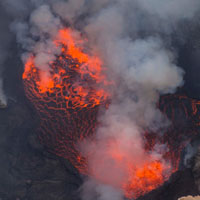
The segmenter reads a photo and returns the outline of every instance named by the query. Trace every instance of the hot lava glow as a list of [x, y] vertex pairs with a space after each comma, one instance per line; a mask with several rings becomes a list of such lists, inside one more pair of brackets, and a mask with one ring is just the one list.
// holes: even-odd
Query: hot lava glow
[[[125, 185], [126, 196], [130, 198], [133, 196], [137, 197], [143, 195], [145, 190], [145, 192], [151, 191], [156, 188], [160, 186], [166, 179], [166, 178], [163, 173], [163, 172], [167, 170], [167, 166], [162, 163], [158, 161], [154, 161], [154, 162], [147, 163], [142, 166], [144, 167], [138, 168], [135, 171], [135, 172], [130, 173], [130, 177], [129, 182], [127, 185]], [[129, 169], [132, 171], [132, 168]]]
[[[40, 131], [39, 138], [43, 145], [50, 151], [69, 160], [81, 173], [88, 174], [88, 169], [87, 160], [78, 152], [77, 143], [93, 135], [97, 126], [97, 113], [101, 105], [107, 108], [110, 96], [109, 90], [107, 89], [110, 84], [106, 77], [102, 61], [98, 56], [89, 54], [84, 48], [85, 41], [79, 38], [75, 38], [72, 29], [63, 29], [59, 31], [54, 43], [56, 48], [60, 48], [60, 53], [55, 60], [49, 63], [49, 69], [46, 71], [41, 68], [35, 66], [35, 55], [30, 55], [26, 62], [23, 77], [25, 91], [28, 98], [34, 105], [40, 118]], [[147, 160], [140, 166], [135, 165], [134, 158], [129, 158], [124, 165], [123, 154], [118, 150], [113, 149], [110, 151], [113, 161], [126, 169], [128, 175], [128, 179], [123, 181], [120, 187], [124, 190], [125, 195], [130, 198], [142, 195], [160, 186], [164, 181], [168, 179], [172, 172], [177, 170], [179, 161], [180, 153], [182, 146], [178, 143], [179, 139], [174, 139], [176, 133], [173, 130], [170, 134], [166, 133], [162, 139], [153, 134], [148, 134], [144, 135], [144, 139], [147, 153], [152, 149], [157, 140], [168, 145], [169, 151], [163, 155], [169, 163], [172, 163], [172, 168], [166, 163], [160, 160]], [[160, 106], [163, 111], [167, 112], [161, 101]], [[196, 105], [193, 105], [193, 112], [196, 113]], [[168, 118], [172, 118], [173, 112]]]
[[[55, 94], [57, 98], [62, 98], [67, 105], [65, 106], [74, 108], [76, 107], [94, 107], [100, 104], [106, 100], [109, 95], [106, 91], [99, 87], [98, 85], [105, 86], [106, 80], [103, 74], [103, 69], [102, 64], [99, 58], [94, 56], [90, 56], [83, 52], [81, 48], [76, 46], [72, 36], [72, 33], [69, 29], [59, 30], [58, 39], [53, 42], [58, 46], [61, 46], [61, 53], [54, 62], [50, 63], [51, 67], [48, 72], [42, 70], [37, 68], [34, 63], [34, 56], [30, 56], [25, 65], [25, 70], [23, 74], [23, 79], [28, 81], [34, 80], [36, 88], [39, 94]], [[72, 81], [72, 79], [76, 79], [76, 81]], [[70, 107], [68, 104], [71, 103]]]

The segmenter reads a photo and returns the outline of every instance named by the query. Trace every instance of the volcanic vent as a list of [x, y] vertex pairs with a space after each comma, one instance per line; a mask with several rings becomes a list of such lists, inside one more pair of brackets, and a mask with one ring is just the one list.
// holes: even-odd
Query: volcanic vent
[[[55, 45], [61, 47], [61, 53], [57, 56], [56, 60], [51, 63], [51, 68], [48, 75], [43, 74], [41, 70], [36, 68], [34, 62], [34, 55], [31, 55], [28, 59], [25, 65], [25, 70], [23, 74], [24, 85], [27, 96], [34, 105], [41, 119], [40, 138], [42, 143], [51, 151], [62, 157], [69, 159], [81, 172], [85, 172], [85, 162], [78, 152], [76, 146], [78, 141], [90, 136], [95, 131], [97, 113], [99, 105], [106, 105], [109, 95], [110, 94], [99, 86], [105, 87], [108, 84], [105, 78], [101, 61], [98, 57], [87, 55], [81, 48], [77, 47], [70, 29], [62, 29], [59, 32]], [[79, 43], [84, 41], [75, 41]]]
[[[106, 183], [101, 177], [98, 171], [93, 171], [91, 175], [88, 169], [88, 158], [93, 152], [87, 153], [86, 157], [82, 156], [78, 144], [89, 138], [92, 140], [94, 145], [98, 145], [93, 137], [97, 127], [98, 127], [97, 116], [100, 107], [109, 108], [110, 95], [108, 88], [115, 84], [107, 79], [103, 64], [99, 57], [86, 53], [83, 47], [84, 41], [80, 39], [76, 40], [71, 29], [67, 28], [59, 31], [54, 43], [56, 47], [61, 49], [61, 51], [54, 61], [50, 62], [50, 67], [49, 72], [43, 71], [35, 66], [35, 59], [34, 55], [30, 55], [27, 60], [25, 65], [25, 69], [23, 74], [24, 86], [28, 99], [32, 102], [38, 113], [41, 121], [39, 135], [41, 143], [48, 148], [48, 150], [60, 156], [70, 160], [73, 165], [82, 173], [95, 176], [99, 180]], [[125, 168], [128, 175], [128, 179], [123, 181], [117, 186], [124, 190], [125, 195], [130, 198], [139, 196], [160, 186], [164, 181], [168, 179], [171, 173], [177, 170], [179, 162], [181, 147], [177, 146], [175, 153], [173, 144], [177, 141], [167, 133], [164, 138], [156, 134], [145, 132], [143, 138], [145, 147], [146, 159], [138, 164], [135, 164], [135, 157], [124, 156], [120, 149], [119, 142], [111, 137], [107, 142], [108, 152], [107, 150], [108, 157], [111, 157], [119, 167]], [[156, 144], [167, 144], [169, 151], [163, 153], [163, 157], [157, 158], [149, 158], [151, 152], [154, 148]], [[104, 164], [104, 161], [96, 161], [99, 165]], [[134, 145], [133, 141], [129, 141], [127, 145]], [[163, 110], [166, 104], [160, 103], [164, 105]]]
[[[177, 35], [182, 36], [182, 32], [174, 29], [181, 27], [182, 22], [190, 22], [195, 15], [199, 4], [194, 0], [189, 5], [186, 0], [181, 5], [178, 0], [171, 2], [151, 0], [152, 4], [145, 0], [131, 0], [123, 1], [119, 0], [103, 1], [95, 0], [81, 1], [77, 0], [59, 1], [48, 0], [40, 1], [33, 0], [31, 4], [32, 12], [23, 19], [12, 24], [12, 29], [16, 32], [18, 41], [24, 49], [22, 59], [25, 64], [23, 76], [24, 88], [28, 99], [32, 102], [40, 117], [40, 128], [38, 136], [42, 144], [50, 151], [69, 160], [82, 173], [88, 175], [88, 179], [83, 182], [81, 199], [96, 199], [110, 200], [110, 193], [121, 200], [124, 195], [129, 198], [136, 198], [158, 187], [171, 176], [178, 168], [181, 151], [193, 131], [188, 132], [182, 136], [173, 129], [176, 125], [175, 120], [177, 113], [172, 107], [180, 108], [181, 115], [188, 119], [193, 127], [195, 121], [188, 113], [196, 114], [198, 104], [183, 96], [174, 96], [175, 90], [183, 85], [183, 70], [177, 66], [177, 52], [172, 41], [175, 30]], [[192, 104], [192, 112], [187, 108]], [[184, 8], [179, 9], [180, 5]]]

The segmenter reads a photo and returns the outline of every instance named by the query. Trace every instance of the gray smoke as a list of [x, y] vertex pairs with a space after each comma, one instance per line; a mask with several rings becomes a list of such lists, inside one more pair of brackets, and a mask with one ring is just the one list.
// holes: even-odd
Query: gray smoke
[[119, 200], [123, 199], [123, 192], [109, 185], [99, 183], [94, 180], [95, 179], [90, 178], [86, 180], [85, 181], [82, 186], [83, 192], [81, 198], [83, 199], [92, 200], [96, 199], [101, 200], [109, 200], [113, 199], [115, 200]]
[[[176, 52], [171, 48], [169, 48], [170, 40], [170, 35], [181, 20], [192, 20], [199, 7], [200, 2], [196, 1], [188, 5], [186, 12], [185, 7], [188, 2], [184, 1], [183, 4], [178, 1], [171, 1], [167, 2], [159, 1], [129, 1], [110, 1], [100, 5], [97, 0], [93, 10], [90, 6], [88, 9], [92, 14], [86, 21], [84, 28], [93, 45], [98, 48], [104, 61], [108, 67], [108, 75], [117, 83], [111, 104], [107, 110], [99, 116], [99, 121], [101, 125], [98, 129], [96, 135], [96, 143], [86, 141], [81, 148], [84, 156], [88, 157], [89, 169], [91, 174], [91, 178], [99, 182], [108, 184], [120, 190], [123, 183], [127, 183], [129, 177], [127, 165], [133, 160], [133, 164], [137, 167], [142, 167], [145, 161], [153, 161], [158, 159], [165, 163], [166, 161], [162, 159], [162, 153], [158, 147], [149, 155], [145, 151], [143, 145], [142, 134], [145, 129], [156, 131], [165, 126], [169, 123], [155, 106], [157, 102], [160, 94], [173, 93], [177, 88], [183, 84], [183, 72], [176, 64]], [[118, 163], [113, 155], [113, 151], [118, 153], [122, 162]], [[82, 187], [84, 200], [84, 194], [88, 194], [88, 184]], [[105, 189], [102, 193], [110, 193], [109, 189]], [[121, 193], [114, 199], [122, 199]], [[108, 144], [111, 138], [114, 144]]]
[[[108, 109], [100, 112], [98, 119], [101, 125], [96, 132], [96, 140], [95, 145], [92, 141], [87, 140], [79, 146], [81, 151], [88, 159], [90, 176], [83, 185], [81, 189], [83, 200], [96, 198], [100, 200], [117, 199], [123, 199], [123, 194], [121, 188], [122, 183], [128, 179], [126, 164], [133, 159], [135, 166], [139, 167], [143, 165], [145, 160], [152, 161], [159, 159], [166, 163], [162, 158], [162, 152], [168, 149], [157, 145], [154, 151], [149, 155], [144, 151], [142, 135], [145, 129], [157, 131], [165, 127], [170, 123], [156, 107], [160, 94], [174, 93], [178, 87], [183, 85], [183, 70], [177, 66], [176, 56], [176, 52], [171, 45], [171, 34], [176, 31], [180, 37], [185, 36], [179, 30], [179, 24], [185, 21], [189, 23], [196, 20], [196, 14], [199, 10], [200, 6], [200, 0], [170, 0], [166, 1], [158, 0], [66, 0], [32, 0], [28, 1], [22, 0], [3, 0], [2, 4], [14, 19], [11, 28], [16, 34], [17, 42], [20, 44], [24, 51], [22, 58], [24, 62], [30, 53], [36, 54], [35, 62], [36, 66], [42, 70], [42, 80], [49, 76], [49, 61], [53, 61], [60, 52], [60, 49], [54, 45], [53, 41], [59, 29], [67, 24], [77, 31], [81, 30], [88, 38], [90, 48], [95, 50], [98, 53], [107, 69], [107, 75], [115, 84], [112, 89], [112, 94], [111, 103]], [[109, 152], [116, 150], [120, 153], [123, 162], [118, 165]], [[107, 145], [110, 138], [115, 142]]]

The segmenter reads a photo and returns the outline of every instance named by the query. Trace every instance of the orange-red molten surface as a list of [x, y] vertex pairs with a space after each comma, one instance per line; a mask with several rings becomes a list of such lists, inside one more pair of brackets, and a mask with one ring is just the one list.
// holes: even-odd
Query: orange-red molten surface
[[[71, 29], [61, 29], [55, 41], [55, 47], [60, 48], [60, 53], [55, 60], [50, 63], [48, 72], [44, 71], [41, 67], [36, 67], [33, 54], [27, 60], [23, 74], [24, 86], [27, 97], [32, 102], [38, 113], [41, 121], [39, 138], [42, 143], [52, 152], [62, 157], [69, 159], [72, 164], [82, 173], [88, 173], [87, 163], [86, 159], [81, 156], [78, 150], [77, 143], [87, 137], [92, 136], [97, 126], [97, 113], [100, 106], [108, 106], [108, 102], [110, 95], [106, 88], [110, 84], [107, 80], [104, 71], [103, 64], [98, 57], [85, 52], [84, 45], [85, 41], [75, 38]], [[127, 166], [129, 176], [129, 180], [123, 183], [122, 188], [126, 196], [130, 198], [139, 196], [160, 186], [171, 175], [166, 173], [168, 166], [161, 161], [147, 162], [138, 168], [134, 164], [134, 157]], [[167, 143], [170, 151], [163, 156], [172, 164], [173, 169], [169, 170], [172, 172], [177, 170], [180, 154], [181, 146], [175, 138], [174, 132], [166, 133], [162, 139], [153, 134], [147, 134], [143, 137], [146, 142], [146, 150], [150, 152], [157, 140], [161, 140], [161, 143]], [[115, 154], [115, 160], [120, 160], [120, 152]], [[165, 112], [165, 103], [161, 102], [161, 107]], [[196, 113], [196, 105], [193, 105], [193, 112]], [[170, 118], [173, 118], [173, 113], [171, 113]]]
[[[160, 186], [166, 179], [166, 177], [164, 177], [163, 172], [166, 170], [164, 165], [160, 162], [158, 161], [154, 161], [156, 162], [147, 163], [141, 168], [136, 169], [135, 173], [130, 173], [130, 180], [129, 182], [125, 187], [126, 196], [130, 198], [135, 197], [137, 197]], [[131, 167], [130, 170], [131, 171], [132, 171]]]

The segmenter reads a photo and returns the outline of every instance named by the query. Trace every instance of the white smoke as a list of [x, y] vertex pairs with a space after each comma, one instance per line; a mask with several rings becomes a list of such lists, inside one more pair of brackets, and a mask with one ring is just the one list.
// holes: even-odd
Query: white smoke
[[[26, 53], [22, 55], [23, 61], [24, 59], [26, 63], [26, 57], [27, 53], [28, 52], [33, 54], [35, 55], [34, 60], [35, 66], [41, 70], [41, 81], [45, 81], [45, 80], [49, 75], [49, 63], [50, 61], [54, 61], [56, 57], [60, 52], [60, 48], [56, 46], [53, 42], [58, 32], [58, 31], [62, 26], [59, 18], [53, 15], [49, 6], [50, 5], [42, 5], [39, 7], [31, 13], [30, 17], [29, 24], [20, 22], [13, 23], [11, 29], [16, 32], [18, 41], [27, 52]], [[33, 37], [38, 38], [38, 41], [35, 41], [31, 38], [35, 38]]]
[[[90, 177], [82, 186], [82, 200], [93, 199], [94, 195], [100, 200], [115, 199], [122, 199], [122, 192], [120, 188], [123, 181], [128, 178], [127, 170], [125, 164], [130, 160], [134, 160], [136, 166], [142, 166], [145, 160], [152, 161], [163, 158], [157, 147], [150, 155], [144, 151], [142, 135], [145, 129], [156, 131], [170, 124], [156, 107], [160, 95], [175, 92], [176, 88], [183, 85], [183, 76], [184, 72], [176, 65], [176, 53], [170, 45], [170, 33], [176, 30], [178, 23], [184, 20], [193, 20], [193, 18], [198, 11], [200, 6], [200, 0], [171, 0], [167, 1], [157, 0], [84, 0], [70, 0], [66, 1], [44, 0], [32, 0], [28, 3], [21, 0], [16, 6], [16, 1], [8, 0], [3, 3], [9, 12], [14, 10], [15, 21], [12, 25], [12, 30], [15, 31], [17, 40], [26, 52], [22, 57], [26, 59], [27, 52], [36, 54], [34, 61], [36, 66], [45, 72], [45, 76], [48, 76], [49, 70], [49, 61], [53, 61], [60, 51], [52, 42], [59, 29], [65, 24], [69, 24], [75, 28], [79, 29], [87, 35], [90, 47], [95, 49], [103, 60], [106, 67], [108, 77], [116, 83], [112, 92], [112, 100], [108, 109], [101, 112], [98, 119], [101, 125], [97, 130], [95, 144], [89, 140], [80, 145], [81, 152], [88, 158]], [[120, 151], [122, 161], [120, 166], [116, 165], [115, 160], [107, 153], [114, 150]], [[23, 18], [20, 14], [23, 9], [26, 16]], [[110, 139], [114, 140], [114, 143], [108, 145]], [[28, 15], [29, 22], [25, 21]], [[89, 152], [93, 154], [88, 157]]]
[[[174, 26], [181, 20], [190, 19], [194, 16], [198, 8], [195, 6], [200, 5], [199, 1], [194, 1], [186, 8], [182, 8], [179, 1], [162, 2], [157, 0], [148, 1], [117, 1], [107, 2], [101, 4], [97, 1], [94, 9], [99, 11], [93, 14], [93, 9], [89, 9], [93, 15], [87, 18], [84, 28], [93, 46], [97, 47], [108, 69], [108, 75], [116, 84], [112, 102], [108, 109], [99, 115], [99, 121], [101, 125], [97, 130], [96, 135], [96, 142], [88, 141], [82, 144], [81, 149], [84, 156], [88, 158], [88, 162], [91, 178], [103, 183], [119, 189], [122, 185], [129, 177], [127, 165], [131, 160], [135, 160], [133, 164], [137, 167], [143, 166], [145, 160], [153, 161], [163, 157], [156, 149], [150, 155], [145, 152], [143, 145], [142, 135], [145, 128], [158, 131], [162, 127], [168, 125], [167, 121], [156, 107], [160, 94], [173, 93], [177, 88], [183, 84], [183, 72], [176, 64], [176, 52], [166, 46], [167, 42], [159, 34], [168, 34], [173, 31]], [[113, 155], [113, 153], [119, 154], [121, 160], [120, 165]], [[85, 185], [85, 190], [88, 191], [88, 185]], [[139, 36], [144, 32], [146, 36]], [[182, 4], [188, 4], [185, 0]], [[88, 199], [82, 196], [83, 200]], [[110, 144], [110, 140], [115, 142]], [[85, 193], [83, 186], [83, 194]], [[106, 189], [102, 193], [106, 193]]]
[[63, 19], [71, 23], [73, 23], [73, 20], [81, 13], [79, 13], [81, 8], [84, 6], [84, 1], [82, 0], [70, 0], [66, 1], [58, 1], [58, 2], [53, 4], [53, 8], [56, 14], [62, 17], [62, 19]]
[[112, 200], [110, 199], [119, 200], [123, 200], [123, 192], [118, 189], [115, 188], [109, 185], [103, 184], [96, 182], [96, 180], [92, 179], [87, 179], [83, 184], [81, 188], [80, 188], [82, 199], [92, 200], [96, 199], [97, 200]]
[[153, 15], [155, 14], [159, 16], [160, 18], [164, 19], [169, 20], [169, 19], [177, 22], [178, 20], [187, 19], [191, 19], [199, 10], [199, 2], [195, 0], [187, 1], [189, 0], [170, 0], [166, 1], [154, 0], [141, 0], [140, 3], [140, 4], [144, 10], [145, 8], [145, 10]]

